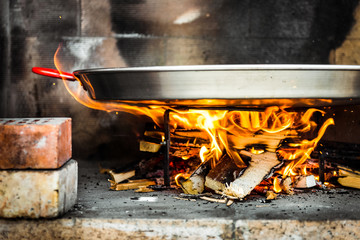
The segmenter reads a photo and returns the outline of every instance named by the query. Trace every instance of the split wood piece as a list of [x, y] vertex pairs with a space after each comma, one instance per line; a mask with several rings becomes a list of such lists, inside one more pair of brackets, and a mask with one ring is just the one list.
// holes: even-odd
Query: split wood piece
[[277, 198], [277, 194], [272, 191], [267, 191], [265, 197], [266, 195], [266, 200], [273, 200]]
[[211, 168], [211, 164], [209, 160], [200, 164], [199, 166], [192, 174], [189, 178], [185, 180], [183, 179], [179, 179], [179, 182], [180, 186], [184, 192], [184, 193], [189, 194], [200, 194], [204, 191], [205, 185], [205, 177], [209, 172]]
[[145, 179], [141, 179], [141, 180], [132, 181], [127, 183], [123, 183], [111, 184], [111, 185], [110, 189], [119, 191], [126, 190], [143, 188], [151, 185], [155, 185], [156, 184], [155, 181], [153, 181]]
[[238, 136], [229, 134], [228, 136], [228, 140], [235, 149], [244, 149], [248, 146], [255, 145], [262, 145], [267, 146], [265, 150], [271, 152], [275, 152], [277, 148], [278, 148], [281, 141], [287, 138], [297, 138], [297, 132], [294, 130], [287, 130], [274, 134], [263, 132], [259, 134], [250, 135], [244, 136]]
[[253, 154], [249, 152], [245, 151], [240, 151], [240, 154], [246, 155], [252, 158], [250, 159], [249, 165], [241, 176], [229, 184], [224, 190], [224, 194], [230, 196], [236, 197], [242, 200], [246, 196], [259, 184], [260, 184], [264, 177], [269, 174], [272, 169], [281, 163], [278, 159], [275, 152], [267, 152], [260, 154]]
[[145, 193], [150, 192], [154, 192], [154, 190], [150, 188], [149, 188], [146, 186], [142, 186], [140, 187], [136, 190], [134, 191], [137, 192]]
[[290, 195], [294, 194], [292, 185], [292, 181], [291, 177], [287, 176], [289, 177], [287, 177], [281, 181], [280, 186], [283, 191]]
[[346, 176], [348, 177], [343, 177], [338, 179], [339, 184], [343, 185], [342, 186], [354, 188], [360, 189], [360, 177], [352, 176]]
[[197, 157], [199, 156], [200, 148], [185, 147], [187, 146], [181, 147], [171, 146], [170, 149], [170, 154], [172, 157], [185, 158], [185, 157], [188, 159], [193, 157]]
[[[200, 148], [204, 145], [210, 145], [210, 140], [207, 134], [203, 132], [196, 130], [182, 130], [184, 131], [176, 132], [171, 132], [170, 139], [171, 141], [170, 146], [185, 147]], [[144, 141], [153, 142], [160, 144], [164, 139], [164, 133], [159, 131], [147, 131], [144, 133], [145, 137]]]
[[114, 173], [113, 171], [109, 171], [109, 173], [113, 181], [113, 182], [118, 183], [119, 183], [132, 177], [135, 176], [135, 170], [131, 170], [131, 171], [119, 173]]
[[360, 189], [360, 172], [353, 170], [344, 168], [339, 170], [339, 176], [338, 181], [342, 186], [354, 188]]
[[[176, 139], [185, 139], [186, 141], [189, 140], [194, 140], [196, 139], [203, 142], [208, 142], [210, 141], [209, 136], [202, 131], [192, 129], [190, 130], [179, 130], [179, 129], [174, 132], [171, 132], [171, 138]], [[163, 140], [165, 135], [163, 131], [159, 130], [155, 130], [153, 131], [146, 131], [144, 132], [144, 136], [161, 141]]]
[[229, 199], [226, 204], [227, 207], [230, 207], [234, 202], [234, 200], [233, 199]]
[[203, 196], [208, 196], [208, 197], [212, 196], [212, 193], [208, 192], [204, 193], [198, 194], [189, 194], [181, 193], [178, 195], [182, 198], [185, 198], [198, 199]]
[[212, 169], [210, 171], [206, 177], [205, 186], [215, 191], [222, 191], [226, 188], [226, 184], [229, 184], [239, 177], [241, 173], [244, 169], [236, 165], [233, 159], [231, 158], [226, 154], [224, 155], [223, 155], [218, 164]]
[[299, 175], [301, 176], [296, 176], [294, 182], [294, 187], [297, 188], [311, 188], [316, 186], [316, 181], [314, 176], [312, 175], [303, 176], [305, 175]]
[[140, 151], [145, 152], [150, 152], [155, 153], [159, 151], [162, 145], [160, 144], [149, 142], [141, 140], [140, 143]]
[[219, 199], [205, 196], [201, 196], [203, 197], [200, 197], [200, 199], [205, 200], [210, 202], [223, 203], [227, 203], [227, 199]]
[[339, 175], [342, 176], [354, 176], [352, 175], [359, 176], [360, 178], [360, 171], [353, 169], [341, 166], [337, 167], [339, 168]]
[[173, 137], [178, 138], [193, 139], [197, 138], [195, 139], [210, 141], [210, 139], [208, 135], [203, 133], [205, 132], [203, 131], [198, 130], [194, 129], [188, 130], [183, 130], [177, 129], [176, 131], [172, 133]]

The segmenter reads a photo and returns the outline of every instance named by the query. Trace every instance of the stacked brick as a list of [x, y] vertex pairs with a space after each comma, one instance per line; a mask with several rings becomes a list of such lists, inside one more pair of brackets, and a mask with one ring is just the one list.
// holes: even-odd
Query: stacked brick
[[0, 217], [9, 218], [15, 218], [19, 217], [30, 218], [50, 218], [57, 217], [63, 214], [67, 211], [75, 204], [77, 196], [77, 162], [71, 159], [72, 150], [71, 139], [71, 119], [67, 118], [54, 118], [6, 119], [0, 119]]

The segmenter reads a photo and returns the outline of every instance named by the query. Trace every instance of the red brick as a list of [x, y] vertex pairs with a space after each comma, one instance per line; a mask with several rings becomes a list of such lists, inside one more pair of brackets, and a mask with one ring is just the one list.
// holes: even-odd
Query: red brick
[[52, 169], [61, 167], [66, 161], [70, 159], [72, 154], [71, 135], [71, 118], [13, 118], [15, 119], [2, 118], [0, 121], [0, 169]]

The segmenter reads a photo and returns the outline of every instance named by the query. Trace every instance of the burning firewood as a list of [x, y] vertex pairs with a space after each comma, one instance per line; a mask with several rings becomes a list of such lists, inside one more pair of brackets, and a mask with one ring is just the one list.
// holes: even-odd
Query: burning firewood
[[287, 177], [281, 181], [280, 186], [282, 190], [286, 193], [290, 195], [291, 195], [295, 192], [293, 192], [292, 181], [291, 177]]
[[277, 194], [272, 191], [267, 191], [265, 197], [266, 195], [266, 200], [273, 200], [277, 198]]
[[199, 194], [203, 192], [204, 191], [205, 183], [205, 178], [208, 173], [209, 173], [211, 166], [210, 161], [208, 160], [199, 165], [199, 166], [192, 174], [188, 179], [179, 179], [178, 183], [179, 181], [180, 186], [184, 192], [184, 193], [189, 194]]
[[[175, 132], [171, 132], [171, 140], [175, 143], [188, 142], [192, 144], [201, 143], [199, 144], [209, 143], [209, 138], [203, 131], [195, 130], [181, 130], [177, 129]], [[146, 131], [144, 132], [144, 136], [155, 140], [155, 139], [160, 142], [164, 140], [164, 133], [160, 130], [156, 130], [158, 131]]]
[[232, 182], [238, 177], [239, 177], [244, 168], [244, 167], [238, 167], [232, 158], [230, 158], [226, 153], [220, 160], [218, 164], [212, 169], [211, 169], [209, 173], [206, 177], [205, 186], [215, 191], [222, 191], [225, 189], [226, 185]]
[[197, 157], [199, 156], [200, 148], [196, 148], [183, 146], [171, 146], [170, 148], [170, 152], [171, 156], [181, 158], [185, 158], [187, 159]]
[[251, 161], [249, 162], [249, 166], [245, 170], [242, 175], [232, 182], [225, 188], [223, 192], [225, 195], [232, 196], [237, 198], [242, 199], [250, 193], [263, 179], [273, 168], [280, 164], [280, 163], [275, 152], [267, 152], [260, 154], [253, 154], [249, 152], [245, 151], [241, 151], [240, 153], [247, 156], [251, 157]]
[[294, 182], [294, 187], [297, 188], [311, 188], [316, 186], [316, 181], [314, 176], [313, 175], [309, 175], [305, 176], [301, 175], [300, 176], [296, 176]]
[[279, 145], [282, 140], [290, 138], [294, 138], [298, 137], [298, 135], [296, 131], [292, 130], [287, 130], [275, 134], [271, 134], [269, 133], [263, 132], [253, 135], [248, 136], [244, 136], [228, 135], [228, 139], [230, 144], [236, 149], [243, 149], [250, 145], [262, 145], [267, 146], [265, 150], [271, 152], [275, 152]]

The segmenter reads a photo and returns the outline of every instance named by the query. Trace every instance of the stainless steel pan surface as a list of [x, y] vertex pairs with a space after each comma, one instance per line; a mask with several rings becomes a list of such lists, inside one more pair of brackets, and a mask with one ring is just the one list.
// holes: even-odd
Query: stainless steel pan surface
[[172, 66], [95, 69], [78, 70], [72, 74], [81, 81], [91, 98], [101, 101], [118, 101], [136, 104], [150, 104], [188, 106], [210, 106], [223, 107], [285, 105], [297, 107], [320, 106], [351, 104], [360, 104], [360, 66], [344, 65], [198, 65], [196, 66]]

